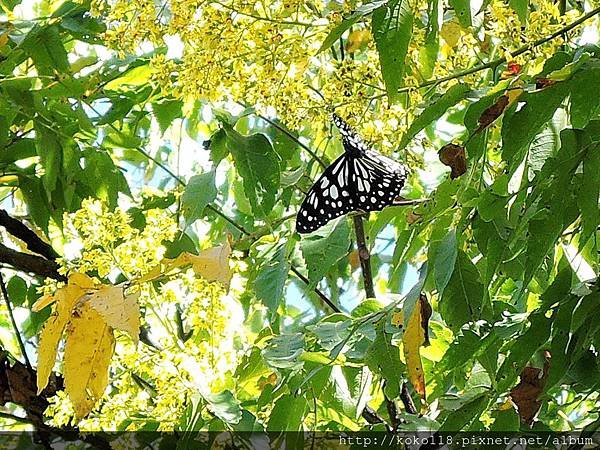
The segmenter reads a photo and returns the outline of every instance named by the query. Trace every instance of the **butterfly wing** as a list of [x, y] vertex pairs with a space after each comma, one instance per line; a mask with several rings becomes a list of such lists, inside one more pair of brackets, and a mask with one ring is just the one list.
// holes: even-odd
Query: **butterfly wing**
[[351, 166], [351, 158], [345, 152], [330, 165], [313, 185], [307, 194], [297, 215], [296, 230], [300, 233], [309, 233], [319, 228], [328, 222], [351, 211], [356, 208], [349, 181]]
[[338, 116], [334, 114], [333, 121], [340, 131], [345, 153], [332, 163], [310, 189], [297, 215], [296, 228], [299, 233], [310, 233], [332, 220], [351, 211], [357, 210], [370, 211], [380, 210], [392, 204], [399, 195], [407, 176], [407, 167], [370, 149], [352, 128]]
[[393, 204], [395, 199], [399, 196], [407, 177], [407, 170], [405, 166], [372, 150], [368, 150], [360, 157], [353, 160], [353, 177], [356, 177], [356, 181], [353, 180], [356, 186], [357, 208], [366, 211], [377, 211]]

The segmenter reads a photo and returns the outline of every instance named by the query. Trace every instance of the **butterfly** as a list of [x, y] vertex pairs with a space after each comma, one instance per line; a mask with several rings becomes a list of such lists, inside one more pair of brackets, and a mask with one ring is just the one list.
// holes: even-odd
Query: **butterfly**
[[340, 132], [345, 152], [328, 167], [309, 190], [297, 215], [296, 230], [300, 233], [309, 233], [316, 230], [333, 219], [353, 211], [378, 211], [392, 204], [399, 195], [408, 175], [407, 167], [372, 150], [348, 124], [334, 113], [333, 120]]

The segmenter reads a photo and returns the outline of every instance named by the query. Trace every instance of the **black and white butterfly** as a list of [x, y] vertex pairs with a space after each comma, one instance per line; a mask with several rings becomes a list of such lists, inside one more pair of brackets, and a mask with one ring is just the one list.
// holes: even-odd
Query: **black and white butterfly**
[[307, 194], [297, 215], [296, 230], [300, 233], [310, 233], [336, 218], [352, 211], [371, 211], [380, 210], [392, 204], [399, 195], [409, 173], [405, 166], [372, 150], [344, 120], [334, 114], [333, 121], [340, 131], [345, 152], [330, 165], [313, 185]]

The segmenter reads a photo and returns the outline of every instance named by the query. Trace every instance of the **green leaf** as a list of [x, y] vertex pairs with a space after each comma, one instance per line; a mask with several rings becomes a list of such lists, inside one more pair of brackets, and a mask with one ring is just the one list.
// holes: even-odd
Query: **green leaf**
[[310, 281], [310, 288], [315, 286], [325, 275], [336, 262], [347, 255], [350, 244], [350, 229], [346, 220], [343, 217], [338, 223], [331, 222], [317, 231], [302, 239], [300, 246], [308, 271], [308, 278]]
[[279, 245], [271, 256], [263, 255], [264, 264], [260, 266], [258, 275], [254, 281], [254, 289], [257, 299], [261, 301], [267, 307], [270, 312], [270, 318], [274, 318], [280, 303], [283, 298], [283, 294], [288, 275], [290, 268], [290, 264], [288, 260], [289, 249], [291, 240]]
[[234, 160], [236, 170], [242, 178], [245, 193], [256, 216], [266, 217], [271, 211], [275, 203], [275, 197], [280, 180], [280, 174], [279, 159], [267, 137], [262, 134], [256, 134], [245, 136], [239, 133], [227, 124], [222, 124], [227, 136], [227, 146]]
[[16, 275], [15, 274], [8, 282], [6, 286], [9, 298], [11, 302], [14, 306], [21, 306], [25, 302], [27, 294], [28, 289], [27, 284], [23, 279]]
[[580, 191], [577, 197], [577, 203], [581, 212], [582, 222], [582, 236], [584, 241], [593, 234], [600, 222], [600, 210], [599, 206], [600, 196], [600, 182], [598, 178], [600, 171], [600, 135], [591, 132], [591, 125], [595, 124], [596, 131], [600, 131], [600, 121], [590, 122], [590, 131], [589, 135], [597, 141], [586, 143], [585, 156], [583, 162], [583, 179], [581, 185]]
[[597, 60], [594, 65], [590, 67], [586, 67], [574, 75], [572, 81], [571, 106], [570, 110], [572, 127], [583, 129], [587, 125], [592, 118], [597, 117], [600, 113], [600, 96], [596, 95], [589, 95], [593, 92], [600, 92], [600, 65]]
[[497, 387], [498, 392], [504, 392], [513, 386], [523, 369], [536, 351], [545, 344], [550, 336], [550, 332], [552, 323], [552, 319], [548, 318], [543, 314], [539, 313], [533, 313], [530, 319], [530, 326], [525, 333], [522, 334], [512, 341], [510, 352], [499, 369], [497, 378], [498, 382]]
[[215, 167], [229, 154], [229, 150], [227, 146], [227, 135], [224, 129], [220, 128], [212, 135], [209, 141], [205, 142], [204, 146], [207, 146], [210, 151], [210, 158], [213, 162]]
[[529, 7], [528, 9], [529, 4], [529, 0], [509, 0], [509, 6], [516, 12], [518, 16], [522, 26], [525, 26], [528, 17]]
[[387, 3], [387, 0], [380, 0], [362, 5], [350, 16], [344, 20], [330, 31], [330, 32], [323, 42], [317, 53], [320, 53], [329, 48], [342, 37], [342, 35], [360, 19], [369, 14], [381, 6]]
[[217, 394], [206, 393], [202, 394], [203, 398], [206, 400], [208, 409], [217, 417], [226, 423], [238, 424], [242, 417], [242, 412], [239, 403], [230, 391], [227, 390]]
[[341, 342], [345, 340], [349, 335], [352, 324], [352, 320], [344, 320], [340, 321], [322, 321], [313, 326], [307, 328], [317, 336], [319, 344], [326, 350], [331, 350], [337, 346]]
[[500, 433], [516, 432], [520, 431], [520, 418], [518, 413], [511, 401], [509, 404], [507, 409], [497, 409], [492, 414], [492, 418], [495, 419], [489, 430], [491, 432], [502, 432]]
[[382, 75], [390, 103], [395, 103], [400, 99], [398, 90], [403, 84], [403, 79], [405, 71], [405, 58], [412, 35], [413, 15], [407, 0], [393, 0], [375, 10], [372, 19], [372, 31], [379, 57]]
[[52, 25], [43, 27], [34, 27], [27, 35], [21, 44], [21, 46], [31, 58], [39, 74], [43, 75], [54, 76], [56, 71], [64, 73], [68, 73], [70, 68], [67, 53], [65, 49], [57, 26]]
[[462, 430], [470, 424], [480, 416], [486, 408], [489, 402], [488, 396], [484, 393], [476, 397], [472, 400], [465, 404], [455, 411], [451, 411], [440, 427], [438, 432], [453, 432]]
[[530, 147], [530, 150], [528, 154], [527, 161], [530, 169], [535, 172], [539, 172], [548, 158], [555, 155], [559, 147], [558, 136], [556, 132], [550, 127], [548, 126], [543, 128], [541, 132], [536, 135]]
[[302, 430], [302, 421], [307, 404], [306, 400], [303, 396], [285, 395], [276, 401], [274, 406], [271, 412], [267, 428], [268, 431], [281, 431], [292, 432]]
[[40, 179], [36, 177], [23, 176], [19, 176], [19, 188], [27, 204], [29, 214], [30, 214], [36, 224], [43, 230], [47, 232], [50, 214], [48, 208], [48, 202], [45, 190]]
[[269, 342], [263, 351], [263, 356], [266, 362], [272, 367], [286, 369], [302, 367], [303, 362], [299, 360], [300, 355], [304, 352], [304, 338], [302, 333], [296, 333], [294, 334], [285, 334], [274, 336]]
[[211, 171], [199, 175], [195, 175], [191, 177], [187, 184], [181, 199], [183, 213], [187, 224], [190, 224], [202, 217], [205, 208], [215, 200], [217, 195], [217, 189], [215, 185], [215, 172]]
[[453, 331], [460, 329], [462, 325], [469, 322], [473, 322], [479, 319], [481, 314], [484, 289], [478, 269], [471, 261], [469, 257], [464, 251], [460, 250], [458, 254], [452, 274], [443, 294], [439, 304], [439, 311], [445, 321]]
[[432, 77], [439, 50], [439, 17], [441, 12], [442, 12], [440, 7], [442, 2], [439, 0], [432, 0], [428, 6], [428, 19], [424, 45], [421, 48], [419, 52], [419, 61], [422, 69], [421, 70], [423, 78], [428, 79]]
[[164, 134], [171, 124], [175, 119], [181, 117], [182, 111], [182, 102], [178, 100], [166, 100], [159, 103], [153, 103], [152, 107], [154, 115], [159, 125], [162, 134]]
[[35, 139], [23, 138], [5, 148], [0, 154], [0, 164], [4, 165], [10, 163], [34, 156], [36, 155]]
[[449, 4], [454, 10], [455, 15], [462, 27], [466, 29], [472, 25], [472, 20], [470, 6], [470, 0], [449, 0]]
[[568, 346], [571, 334], [571, 327], [573, 312], [580, 298], [572, 296], [568, 301], [564, 302], [559, 306], [557, 314], [552, 326], [552, 339], [550, 353], [552, 356], [552, 361], [546, 380], [544, 388], [547, 392], [549, 390], [560, 381], [566, 372], [570, 364], [570, 354], [568, 350]]
[[434, 269], [434, 276], [436, 287], [440, 295], [442, 294], [450, 279], [453, 272], [458, 250], [456, 236], [456, 231], [454, 228], [446, 235], [439, 245], [435, 256]]
[[388, 398], [393, 399], [399, 395], [400, 391], [400, 384], [405, 365], [400, 361], [400, 349], [391, 343], [391, 335], [384, 331], [384, 321], [380, 321], [377, 327], [377, 332], [375, 341], [370, 345], [365, 356], [365, 362], [374, 374], [378, 374], [387, 381], [385, 385], [385, 392]]
[[404, 148], [413, 137], [420, 131], [428, 125], [442, 117], [450, 108], [465, 98], [466, 95], [469, 91], [469, 87], [464, 84], [458, 84], [451, 87], [438, 99], [433, 103], [428, 106], [418, 115], [402, 138], [398, 146], [399, 150]]
[[82, 155], [85, 161], [85, 167], [77, 176], [78, 181], [82, 184], [86, 185], [89, 193], [80, 197], [93, 196], [104, 201], [112, 208], [117, 207], [118, 193], [120, 192], [131, 195], [127, 180], [122, 172], [115, 164], [108, 152], [98, 150], [91, 148], [83, 150]]
[[149, 82], [152, 74], [152, 71], [148, 64], [143, 64], [132, 68], [126, 71], [120, 76], [107, 83], [104, 89], [111, 91], [127, 91], [134, 87], [145, 85]]
[[570, 82], [560, 82], [534, 93], [524, 93], [520, 96], [518, 104], [522, 102], [526, 103], [520, 110], [511, 114], [506, 111], [502, 127], [502, 156], [505, 161], [512, 163], [515, 168], [522, 159], [524, 153], [544, 125], [551, 119], [555, 112], [569, 92]]

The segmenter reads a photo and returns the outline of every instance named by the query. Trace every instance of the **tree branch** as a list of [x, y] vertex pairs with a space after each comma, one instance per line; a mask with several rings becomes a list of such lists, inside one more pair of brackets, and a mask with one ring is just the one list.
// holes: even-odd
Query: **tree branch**
[[34, 274], [42, 277], [46, 277], [66, 282], [67, 278], [58, 272], [59, 266], [55, 261], [31, 254], [19, 252], [10, 248], [0, 244], [0, 263], [5, 263], [11, 266], [16, 270]]
[[82, 436], [76, 427], [57, 428], [46, 425], [43, 420], [44, 412], [49, 405], [48, 398], [55, 395], [57, 391], [63, 389], [63, 379], [54, 373], [51, 374], [48, 386], [38, 396], [36, 381], [36, 371], [28, 369], [25, 365], [18, 361], [11, 363], [5, 350], [0, 347], [0, 405], [4, 405], [8, 402], [14, 403], [24, 409], [26, 414], [25, 418], [13, 416], [9, 418], [23, 422], [31, 423], [36, 429], [39, 436], [47, 448], [50, 448], [51, 436], [57, 436], [66, 441], [75, 441], [79, 440], [89, 443], [95, 448], [106, 450], [112, 449], [109, 442], [98, 434], [87, 434]]
[[55, 260], [59, 256], [49, 244], [45, 242], [34, 232], [20, 221], [12, 217], [4, 210], [0, 208], [0, 226], [2, 226], [6, 229], [8, 233], [24, 242], [29, 250], [42, 256], [50, 260]]
[[[361, 266], [364, 289], [367, 298], [374, 298], [376, 297], [374, 289], [372, 272], [370, 262], [370, 254], [367, 246], [363, 222], [363, 214], [358, 214], [353, 216], [353, 219], [359, 257]], [[394, 400], [385, 397], [386, 408], [390, 417], [391, 431], [397, 430], [399, 424], [398, 420], [399, 414], [397, 406]]]

